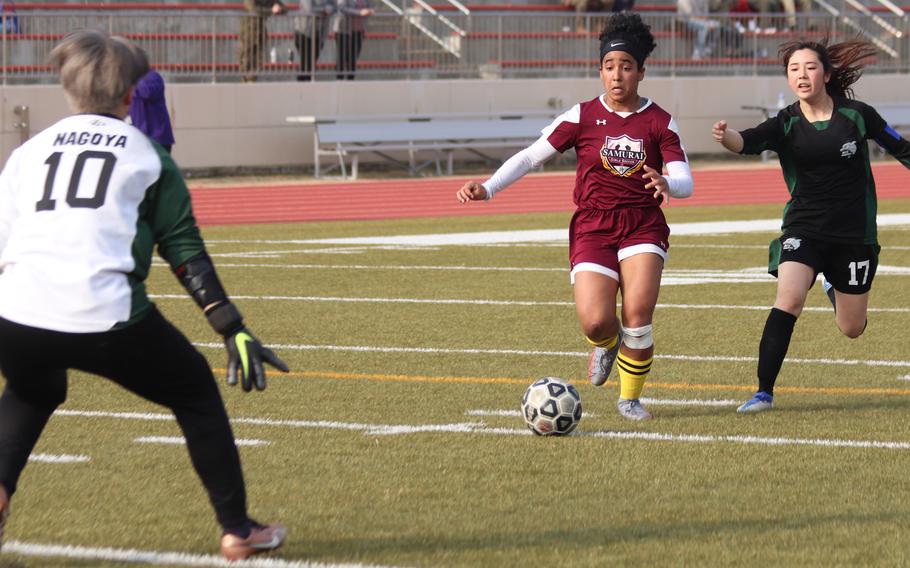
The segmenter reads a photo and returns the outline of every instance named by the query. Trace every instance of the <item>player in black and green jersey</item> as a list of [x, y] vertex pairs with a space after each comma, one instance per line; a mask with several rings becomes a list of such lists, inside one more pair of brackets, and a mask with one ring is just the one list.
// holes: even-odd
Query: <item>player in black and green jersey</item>
[[[171, 409], [184, 435], [193, 466], [203, 483], [222, 529], [221, 554], [231, 561], [280, 547], [288, 531], [281, 524], [259, 525], [248, 516], [244, 481], [238, 452], [221, 396], [206, 358], [150, 303], [144, 287], [155, 247], [205, 314], [212, 327], [224, 337], [228, 351], [228, 383], [241, 383], [245, 391], [265, 389], [264, 362], [287, 372], [287, 366], [251, 334], [220, 283], [193, 216], [189, 192], [175, 163], [163, 148], [124, 120], [137, 82], [149, 69], [145, 53], [130, 42], [98, 31], [70, 33], [51, 53], [51, 63], [59, 70], [63, 89], [75, 113], [53, 124], [15, 150], [0, 174], [0, 369], [7, 382], [0, 398], [0, 539], [23, 468], [53, 412], [66, 398], [68, 369], [76, 369], [104, 377], [146, 399]], [[166, 503], [170, 515], [180, 515], [180, 504]]]
[[877, 240], [876, 217], [877, 202], [867, 140], [873, 140], [910, 169], [910, 145], [871, 106], [853, 99], [852, 84], [861, 76], [863, 62], [877, 53], [869, 43], [853, 41], [830, 45], [825, 42], [797, 41], [781, 45], [780, 53], [790, 87], [799, 99], [759, 126], [739, 132], [728, 127], [724, 120], [714, 124], [712, 137], [733, 153], [758, 154], [765, 150], [777, 151], [790, 196], [784, 210], [782, 236], [771, 242], [769, 272], [779, 278], [776, 299], [765, 325], [759, 349], [758, 377], [759, 388], [755, 396], [737, 409], [741, 414], [772, 409], [774, 385], [789, 346], [794, 325], [804, 306], [806, 297], [820, 272], [830, 284], [829, 296], [835, 306], [836, 324], [847, 337], [856, 338], [866, 329], [869, 291], [877, 268], [880, 247]]

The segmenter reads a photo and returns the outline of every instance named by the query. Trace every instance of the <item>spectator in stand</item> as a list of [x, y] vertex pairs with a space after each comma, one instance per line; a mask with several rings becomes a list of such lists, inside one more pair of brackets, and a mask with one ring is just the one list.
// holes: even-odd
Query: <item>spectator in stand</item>
[[267, 41], [266, 26], [266, 18], [273, 14], [277, 15], [286, 13], [287, 9], [281, 0], [244, 0], [244, 6], [248, 14], [244, 16], [241, 22], [239, 38], [240, 44], [240, 66], [243, 82], [254, 82], [257, 78], [256, 72], [262, 67], [264, 47]]
[[787, 15], [787, 19], [786, 19], [788, 30], [794, 30], [798, 28], [796, 13], [798, 8], [799, 12], [808, 13], [812, 11], [812, 0], [780, 0], [783, 8]]
[[337, 6], [335, 0], [299, 0], [299, 14], [296, 19], [295, 44], [300, 57], [300, 73], [297, 77], [297, 81], [313, 81], [312, 75], [328, 34], [328, 27], [331, 17], [336, 11]]
[[708, 17], [710, 9], [710, 0], [678, 0], [677, 13], [681, 20], [695, 36], [693, 49], [691, 57], [694, 60], [700, 60], [713, 54], [716, 38], [714, 32], [719, 26], [719, 22]]
[[159, 144], [170, 154], [174, 141], [174, 137], [165, 98], [165, 86], [163, 78], [154, 70], [150, 70], [138, 81], [133, 94], [133, 98], [128, 111], [131, 123], [150, 138]]
[[632, 11], [634, 8], [635, 0], [613, 0], [612, 7], [609, 9], [613, 12]]
[[333, 30], [335, 34], [336, 48], [336, 62], [337, 80], [353, 80], [355, 77], [357, 61], [361, 52], [367, 18], [373, 15], [374, 11], [371, 7], [370, 0], [338, 0], [338, 14], [334, 21]]
[[597, 12], [606, 9], [602, 0], [561, 0], [563, 5], [574, 9], [576, 14], [575, 19], [575, 27], [577, 33], [588, 33], [584, 14], [587, 12]]

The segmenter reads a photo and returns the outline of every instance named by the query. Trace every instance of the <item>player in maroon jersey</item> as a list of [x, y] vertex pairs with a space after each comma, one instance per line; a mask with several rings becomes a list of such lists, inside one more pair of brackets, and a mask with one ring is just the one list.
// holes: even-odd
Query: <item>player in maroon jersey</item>
[[[669, 228], [659, 205], [669, 196], [687, 198], [693, 187], [690, 169], [673, 118], [652, 101], [639, 95], [638, 86], [645, 76], [644, 61], [656, 46], [649, 27], [634, 13], [618, 13], [609, 19], [600, 37], [600, 76], [606, 93], [597, 98], [577, 104], [544, 129], [540, 139], [505, 162], [485, 183], [467, 182], [455, 195], [462, 203], [488, 199], [558, 153], [574, 147], [578, 160], [574, 199], [577, 208], [569, 228], [571, 274], [578, 317], [586, 339], [594, 348], [589, 363], [589, 378], [594, 385], [603, 385], [618, 358], [620, 384], [619, 413], [630, 420], [648, 420], [652, 415], [641, 405], [640, 395], [653, 358], [652, 319], [668, 249]], [[617, 292], [622, 291], [622, 326], [616, 316]]]

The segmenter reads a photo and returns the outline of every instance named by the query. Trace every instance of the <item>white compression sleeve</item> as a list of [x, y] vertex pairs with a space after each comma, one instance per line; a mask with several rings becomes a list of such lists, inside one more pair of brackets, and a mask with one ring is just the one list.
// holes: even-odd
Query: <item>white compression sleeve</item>
[[666, 177], [668, 184], [670, 196], [676, 198], [686, 198], [692, 195], [694, 187], [693, 181], [689, 164], [683, 161], [674, 161], [666, 164], [668, 173]]
[[493, 195], [506, 188], [529, 172], [557, 154], [557, 150], [551, 145], [545, 135], [541, 137], [530, 146], [512, 156], [486, 181], [482, 184], [487, 191], [487, 199], [491, 199]]

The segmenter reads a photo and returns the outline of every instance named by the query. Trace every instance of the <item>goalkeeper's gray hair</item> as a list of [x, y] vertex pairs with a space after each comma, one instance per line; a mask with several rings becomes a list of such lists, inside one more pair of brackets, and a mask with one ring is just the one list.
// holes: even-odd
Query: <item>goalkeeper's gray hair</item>
[[100, 113], [113, 114], [120, 108], [128, 92], [150, 69], [146, 54], [141, 48], [124, 38], [110, 35], [100, 30], [80, 30], [68, 34], [52, 51], [49, 57], [50, 64], [60, 73], [60, 79], [70, 106], [78, 113]]

